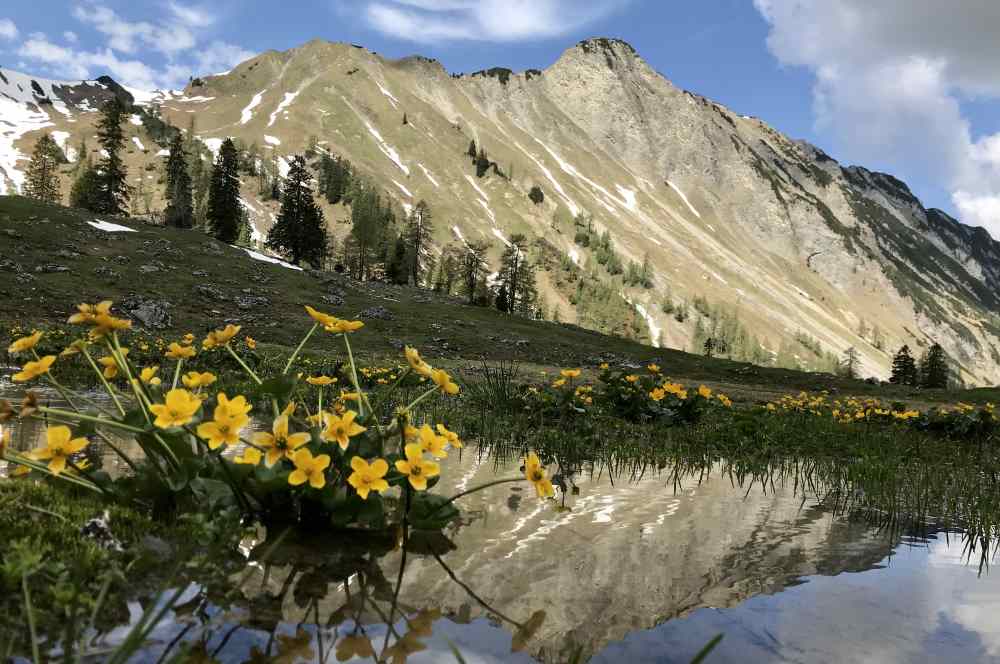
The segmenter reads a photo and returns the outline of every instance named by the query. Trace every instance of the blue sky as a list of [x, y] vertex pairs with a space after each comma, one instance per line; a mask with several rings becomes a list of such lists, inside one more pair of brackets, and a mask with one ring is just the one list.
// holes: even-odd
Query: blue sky
[[1000, 69], [1000, 3], [995, 0], [879, 0], [497, 0], [300, 0], [296, 2], [227, 0], [204, 3], [176, 0], [45, 0], [45, 12], [38, 11], [39, 0], [7, 0], [0, 10], [0, 63], [29, 73], [62, 78], [92, 77], [106, 73], [133, 87], [181, 87], [189, 75], [219, 72], [262, 50], [290, 48], [315, 37], [360, 43], [391, 58], [416, 53], [439, 58], [450, 71], [471, 71], [488, 67], [545, 68], [573, 43], [587, 36], [615, 36], [629, 41], [650, 64], [677, 85], [719, 101], [739, 113], [757, 116], [789, 135], [811, 141], [841, 161], [890, 172], [906, 180], [927, 205], [940, 207], [1000, 236], [1000, 78], [994, 73]]

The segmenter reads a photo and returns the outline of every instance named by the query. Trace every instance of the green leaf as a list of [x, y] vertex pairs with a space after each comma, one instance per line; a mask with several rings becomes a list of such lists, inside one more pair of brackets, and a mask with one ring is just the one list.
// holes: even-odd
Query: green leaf
[[447, 498], [439, 495], [420, 492], [413, 496], [408, 516], [409, 522], [415, 529], [430, 530], [441, 530], [450, 522], [459, 516], [459, 512], [453, 503], [449, 503]]
[[201, 477], [197, 477], [190, 482], [191, 488], [199, 502], [206, 506], [210, 511], [214, 511], [220, 507], [234, 502], [234, 497], [230, 486], [224, 482], [217, 480]]
[[297, 380], [294, 376], [288, 375], [283, 375], [264, 381], [257, 390], [260, 395], [277, 399], [280, 405], [288, 401], [295, 389]]

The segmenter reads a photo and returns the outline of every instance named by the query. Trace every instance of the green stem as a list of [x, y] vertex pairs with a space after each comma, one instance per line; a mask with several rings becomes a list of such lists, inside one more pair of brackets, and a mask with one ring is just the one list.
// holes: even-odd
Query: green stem
[[41, 662], [33, 610], [28, 584], [28, 574], [22, 574], [22, 587], [24, 598], [26, 614], [31, 642], [33, 661], [36, 664], [41, 664]]
[[453, 503], [458, 499], [479, 491], [499, 485], [509, 483], [516, 483], [526, 481], [526, 478], [508, 478], [506, 479], [496, 480], [462, 492], [458, 493], [442, 504], [430, 514], [428, 518], [432, 517], [445, 507]]
[[143, 429], [122, 423], [112, 419], [102, 418], [74, 412], [39, 406], [38, 411], [42, 413], [46, 413], [57, 417], [66, 418], [70, 420], [85, 421], [91, 422], [135, 433], [146, 433], [147, 431]]
[[228, 343], [224, 346], [230, 354], [241, 366], [244, 370], [258, 385], [262, 385], [262, 380], [257, 375], [238, 355], [231, 347]]
[[120, 370], [124, 372], [130, 387], [139, 401], [141, 409], [148, 424], [151, 424], [151, 420], [140, 390], [138, 381], [134, 378], [129, 365], [123, 352], [116, 332], [112, 334], [112, 339], [108, 343], [114, 358]]
[[84, 355], [90, 364], [105, 388], [118, 410], [121, 416], [125, 416], [126, 412], [117, 397], [112, 387], [105, 378], [101, 369], [97, 366], [92, 357], [87, 350], [86, 346], [82, 346], [81, 351]]
[[438, 391], [438, 387], [436, 386], [427, 391], [421, 395], [405, 408], [410, 411], [427, 398], [433, 394]]
[[359, 397], [358, 403], [359, 405], [359, 415], [364, 419], [364, 404], [366, 400], [362, 394], [357, 376], [356, 366], [351, 347], [349, 341], [347, 333], [342, 333], [350, 364], [352, 384]]
[[182, 368], [184, 361], [184, 357], [178, 359], [173, 378], [171, 389], [176, 389], [179, 381]]
[[283, 372], [282, 375], [287, 375], [299, 353], [307, 342], [319, 327], [319, 323], [315, 323], [302, 340], [289, 359]]

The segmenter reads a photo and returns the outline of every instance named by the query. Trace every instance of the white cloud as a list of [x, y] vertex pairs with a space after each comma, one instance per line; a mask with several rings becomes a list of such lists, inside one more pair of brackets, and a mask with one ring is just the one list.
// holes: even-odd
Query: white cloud
[[1000, 77], [996, 77], [996, 65], [1000, 60], [1000, 42], [994, 35], [1000, 20], [1000, 3], [993, 0], [964, 0], [960, 4], [933, 0], [837, 0], [754, 0], [756, 7], [771, 26], [767, 46], [782, 64], [807, 67], [815, 74], [814, 107], [818, 129], [829, 133], [852, 161], [887, 163], [909, 176], [918, 175], [940, 183], [951, 192], [953, 202], [965, 222], [986, 228], [1000, 239], [1000, 135], [976, 137], [961, 104], [968, 99], [992, 100], [1000, 98]]
[[19, 32], [14, 22], [9, 19], [0, 19], [0, 39], [4, 39], [13, 40], [17, 38], [19, 34]]
[[19, 46], [18, 55], [55, 76], [80, 79], [93, 77], [106, 73], [125, 85], [144, 90], [181, 88], [191, 76], [210, 74], [227, 69], [253, 56], [251, 52], [223, 41], [199, 42], [198, 32], [213, 24], [216, 18], [205, 9], [173, 2], [164, 5], [165, 16], [156, 22], [126, 20], [104, 4], [88, 2], [74, 7], [73, 16], [106, 36], [106, 45], [90, 50], [77, 49], [77, 35], [69, 30], [63, 33], [65, 44], [55, 43], [44, 34], [34, 33]]
[[629, 0], [377, 0], [366, 2], [364, 13], [369, 24], [382, 33], [398, 38], [421, 42], [464, 40], [482, 40], [499, 42], [529, 40], [559, 36], [571, 32], [616, 10]]

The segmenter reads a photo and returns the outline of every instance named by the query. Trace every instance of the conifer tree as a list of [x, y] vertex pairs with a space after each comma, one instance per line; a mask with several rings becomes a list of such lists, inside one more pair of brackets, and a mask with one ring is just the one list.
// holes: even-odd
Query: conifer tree
[[423, 256], [429, 245], [433, 230], [432, 214], [429, 205], [422, 199], [407, 216], [403, 237], [407, 252], [408, 275], [414, 285], [419, 287], [426, 271]]
[[101, 175], [93, 165], [87, 165], [79, 174], [72, 186], [70, 194], [70, 206], [91, 211], [99, 210], [102, 202], [101, 193]]
[[859, 355], [855, 347], [851, 346], [844, 352], [843, 359], [841, 363], [843, 374], [846, 378], [854, 379], [858, 378], [859, 360]]
[[166, 166], [166, 193], [167, 207], [165, 213], [165, 221], [167, 225], [179, 228], [192, 228], [194, 224], [194, 216], [191, 178], [188, 172], [187, 163], [187, 156], [184, 149], [184, 142], [179, 132], [172, 139]]
[[232, 245], [239, 237], [243, 214], [240, 198], [240, 183], [238, 171], [238, 156], [233, 141], [227, 137], [222, 144], [212, 170], [208, 199], [207, 220], [211, 234], [219, 240]]
[[505, 308], [500, 310], [510, 313], [529, 313], [535, 298], [534, 274], [528, 262], [526, 253], [527, 245], [527, 238], [522, 234], [515, 234], [511, 237], [509, 246], [505, 249], [501, 257], [499, 276], [499, 281], [506, 290]]
[[[532, 190], [528, 192], [528, 196], [535, 205], [541, 205], [545, 200], [545, 192], [543, 192], [541, 186], [540, 188], [537, 184], [530, 189]], [[511, 173], [512, 178], [514, 173]]]
[[321, 269], [328, 253], [326, 226], [323, 214], [316, 204], [311, 186], [312, 179], [303, 156], [296, 156], [292, 160], [287, 178], [282, 193], [281, 209], [277, 221], [268, 234], [267, 247], [286, 256], [296, 265], [304, 261], [316, 269]]
[[463, 252], [460, 266], [461, 286], [461, 291], [468, 299], [469, 304], [475, 304], [483, 289], [487, 270], [486, 255], [489, 248], [488, 244], [481, 242], [468, 243]]
[[476, 160], [478, 152], [477, 153], [477, 148], [475, 140], [472, 140], [467, 151], [467, 155], [474, 161]]
[[916, 362], [912, 356], [908, 345], [903, 345], [896, 354], [893, 360], [890, 382], [894, 384], [912, 386], [916, 385], [918, 381], [918, 374]]
[[477, 178], [482, 178], [487, 172], [490, 166], [490, 162], [487, 154], [484, 148], [480, 148], [478, 155], [475, 159], [476, 173]]
[[61, 198], [61, 188], [58, 170], [59, 159], [61, 151], [49, 133], [44, 133], [36, 143], [27, 170], [24, 195], [44, 203], [53, 204], [59, 203]]
[[921, 378], [922, 386], [926, 388], [937, 389], [946, 389], [949, 385], [950, 372], [946, 355], [941, 345], [935, 342], [926, 353], [922, 359], [921, 366]]
[[97, 128], [98, 139], [104, 151], [103, 157], [98, 164], [98, 170], [100, 174], [100, 184], [97, 200], [99, 208], [91, 211], [112, 215], [121, 215], [127, 211], [130, 191], [127, 179], [127, 171], [121, 155], [125, 141], [122, 125], [125, 120], [128, 110], [123, 102], [116, 96], [105, 103]]

